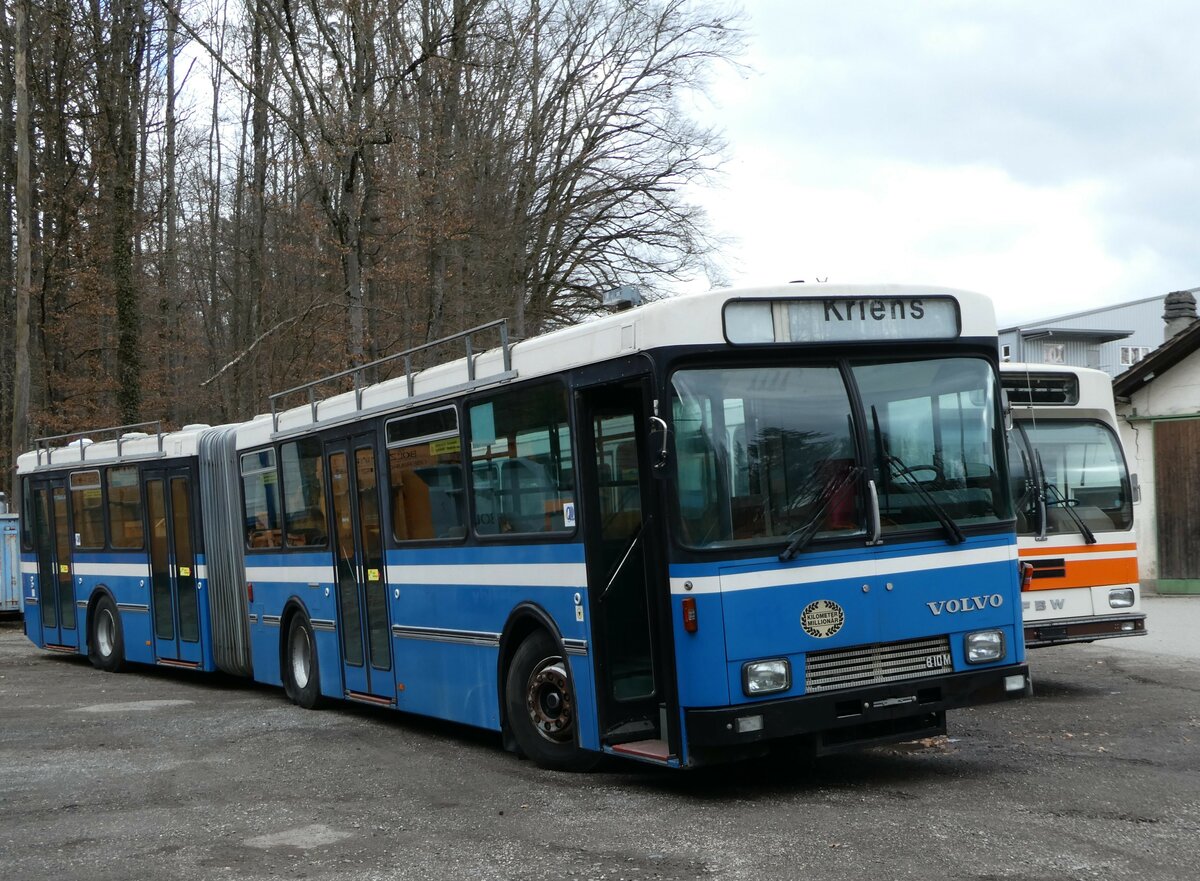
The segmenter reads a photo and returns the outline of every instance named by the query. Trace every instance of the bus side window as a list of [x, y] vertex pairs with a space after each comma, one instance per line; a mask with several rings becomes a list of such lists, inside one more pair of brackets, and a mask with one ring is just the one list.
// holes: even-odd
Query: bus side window
[[411, 541], [464, 538], [467, 533], [463, 491], [462, 447], [458, 427], [457, 410], [452, 406], [392, 420], [386, 426], [389, 468], [389, 484], [393, 534], [396, 541]]
[[100, 474], [99, 470], [75, 472], [70, 475], [70, 485], [73, 520], [75, 530], [74, 547], [82, 549], [103, 549], [105, 542], [104, 515]]
[[280, 504], [275, 449], [270, 448], [245, 454], [241, 458], [241, 469], [244, 498], [244, 524], [247, 549], [279, 548], [283, 544], [280, 524]]
[[324, 547], [327, 543], [327, 524], [323, 466], [321, 442], [314, 437], [284, 444], [281, 449], [284, 515], [286, 526], [286, 540], [289, 547]]
[[114, 549], [142, 549], [144, 541], [144, 530], [138, 470], [136, 466], [109, 467], [107, 475], [108, 512], [111, 544]]
[[569, 533], [574, 531], [574, 471], [565, 389], [557, 383], [513, 390], [471, 407], [472, 496], [474, 505], [474, 528], [477, 535], [548, 533]]
[[22, 546], [23, 550], [33, 550], [33, 533], [32, 529], [33, 517], [33, 501], [29, 478], [21, 478], [22, 498], [20, 512]]

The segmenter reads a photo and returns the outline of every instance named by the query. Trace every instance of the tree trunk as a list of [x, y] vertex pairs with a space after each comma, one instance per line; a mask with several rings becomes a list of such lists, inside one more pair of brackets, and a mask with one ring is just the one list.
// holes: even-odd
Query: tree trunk
[[[14, 385], [11, 432], [11, 450], [14, 457], [26, 448], [28, 440], [28, 412], [30, 392], [29, 311], [32, 283], [32, 252], [31, 217], [32, 213], [30, 111], [27, 73], [29, 34], [29, 0], [14, 0], [15, 22], [14, 87], [16, 102], [17, 181], [16, 186], [17, 244], [16, 292], [16, 309], [14, 329]], [[19, 509], [22, 494], [13, 493]]]

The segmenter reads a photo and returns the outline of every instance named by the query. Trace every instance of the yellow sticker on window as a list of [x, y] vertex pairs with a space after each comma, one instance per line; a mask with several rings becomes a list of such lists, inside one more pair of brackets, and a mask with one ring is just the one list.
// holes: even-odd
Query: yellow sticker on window
[[179, 569], [179, 575], [182, 577], [191, 577], [191, 567], [181, 566]]
[[59, 568], [60, 574], [69, 574], [69, 566], [67, 565], [60, 564]]
[[380, 580], [380, 570], [371, 568], [373, 569], [368, 569], [367, 576], [368, 574], [368, 581], [372, 582], [376, 582]]
[[432, 455], [442, 455], [459, 452], [461, 448], [460, 440], [457, 436], [436, 441], [429, 442], [429, 453]]

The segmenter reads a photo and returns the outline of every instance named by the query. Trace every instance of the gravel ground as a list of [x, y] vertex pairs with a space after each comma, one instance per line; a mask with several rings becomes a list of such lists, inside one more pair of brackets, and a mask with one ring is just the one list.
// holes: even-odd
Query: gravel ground
[[1160, 607], [1192, 654], [1150, 648], [1149, 637], [1032, 652], [1036, 698], [952, 714], [949, 737], [814, 762], [779, 759], [681, 773], [614, 761], [584, 776], [545, 772], [500, 750], [498, 737], [470, 729], [354, 706], [309, 713], [289, 705], [281, 692], [237, 680], [146, 668], [122, 675], [96, 673], [86, 662], [39, 652], [13, 627], [0, 628], [0, 874], [6, 879], [423, 879], [895, 879], [1195, 879], [1200, 865], [1200, 654], [1188, 616], [1200, 617], [1200, 597], [1178, 612], [1147, 598], [1152, 630]]

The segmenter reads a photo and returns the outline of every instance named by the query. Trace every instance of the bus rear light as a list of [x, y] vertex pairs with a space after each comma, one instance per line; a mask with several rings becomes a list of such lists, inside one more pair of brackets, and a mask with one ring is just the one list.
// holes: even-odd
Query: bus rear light
[[698, 617], [695, 597], [685, 597], [682, 601], [682, 611], [684, 628], [687, 633], [696, 633], [698, 629]]
[[249, 604], [254, 602], [254, 587], [252, 583], [247, 583], [247, 595]]
[[1033, 564], [1026, 562], [1020, 562], [1020, 580], [1021, 584], [1020, 589], [1027, 592], [1031, 586], [1034, 568]]

